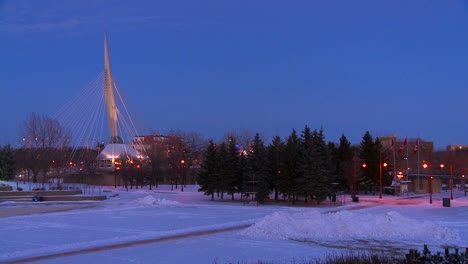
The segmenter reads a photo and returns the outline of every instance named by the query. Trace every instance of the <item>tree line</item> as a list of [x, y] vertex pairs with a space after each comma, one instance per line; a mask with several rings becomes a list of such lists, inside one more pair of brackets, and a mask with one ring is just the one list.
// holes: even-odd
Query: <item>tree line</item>
[[[375, 192], [380, 180], [379, 176], [379, 164], [382, 153], [382, 147], [379, 138], [373, 139], [369, 132], [366, 132], [360, 146], [352, 146], [345, 136], [341, 137], [338, 145], [332, 142], [327, 143], [322, 129], [313, 131], [306, 125], [299, 136], [294, 128], [290, 135], [283, 140], [280, 136], [275, 136], [269, 145], [265, 145], [258, 133], [254, 137], [248, 146], [244, 149], [238, 145], [235, 137], [230, 137], [224, 142], [217, 144], [211, 140], [208, 144], [198, 177], [199, 190], [210, 196], [213, 201], [215, 194], [224, 200], [224, 194], [230, 195], [232, 200], [236, 194], [240, 194], [241, 199], [248, 198], [262, 203], [272, 195], [274, 200], [284, 199], [293, 204], [301, 198], [304, 202], [313, 201], [319, 204], [339, 191], [346, 191], [355, 190]], [[384, 174], [384, 184], [389, 184], [390, 179], [385, 169]], [[358, 165], [364, 162], [369, 165], [364, 168]]]
[[[349, 191], [355, 189], [373, 191], [377, 185], [379, 173], [379, 155], [382, 151], [380, 140], [372, 138], [369, 132], [365, 133], [363, 140], [359, 146], [353, 146], [343, 134], [338, 143], [326, 143], [323, 130], [312, 130], [306, 126], [299, 136], [294, 128], [290, 135], [283, 139], [277, 135], [267, 146], [258, 133], [253, 137], [246, 133], [228, 133], [222, 142], [206, 141], [201, 134], [193, 132], [188, 133], [178, 130], [172, 131], [163, 141], [154, 141], [151, 146], [146, 146], [146, 151], [151, 161], [151, 167], [139, 170], [137, 180], [151, 185], [166, 184], [175, 184], [176, 188], [181, 184], [200, 184], [200, 190], [214, 199], [214, 193], [224, 199], [224, 195], [231, 195], [232, 200], [236, 194], [255, 199], [262, 202], [273, 193], [275, 201], [281, 198], [294, 202], [299, 199], [321, 201], [337, 191]], [[27, 180], [47, 182], [46, 176], [38, 178], [41, 174], [56, 177], [72, 172], [79, 166], [79, 173], [96, 174], [96, 157], [103, 146], [70, 147], [71, 133], [57, 121], [47, 116], [33, 113], [22, 124], [20, 137], [21, 147], [14, 149], [7, 145], [0, 149], [0, 178], [11, 179], [18, 172]], [[130, 166], [126, 167], [122, 165], [120, 175], [128, 174], [130, 180], [133, 174]], [[357, 161], [365, 160], [368, 166], [355, 168]], [[388, 184], [388, 177], [384, 177], [384, 184]]]

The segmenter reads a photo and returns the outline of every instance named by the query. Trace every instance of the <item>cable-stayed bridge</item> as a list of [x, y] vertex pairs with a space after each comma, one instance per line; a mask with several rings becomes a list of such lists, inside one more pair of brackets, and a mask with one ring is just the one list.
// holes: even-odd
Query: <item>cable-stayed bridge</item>
[[[123, 170], [135, 168], [141, 170], [151, 164], [143, 146], [134, 146], [139, 143], [133, 140], [138, 133], [123, 99], [119, 88], [112, 75], [107, 35], [104, 33], [104, 69], [97, 77], [85, 87], [71, 100], [67, 103], [55, 114], [55, 118], [66, 128], [71, 132], [69, 145], [71, 150], [70, 156], [70, 172], [87, 173], [91, 172], [95, 175], [94, 184], [116, 184], [117, 180], [125, 182], [129, 179], [119, 179], [124, 175]], [[98, 153], [94, 158], [87, 156], [92, 149], [92, 153]], [[118, 176], [119, 171], [123, 172]]]

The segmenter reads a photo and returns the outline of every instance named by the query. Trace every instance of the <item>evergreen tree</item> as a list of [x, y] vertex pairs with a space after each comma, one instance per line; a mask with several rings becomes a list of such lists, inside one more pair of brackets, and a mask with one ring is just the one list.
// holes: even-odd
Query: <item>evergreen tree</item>
[[237, 143], [234, 137], [229, 137], [227, 146], [228, 150], [226, 159], [225, 170], [226, 192], [232, 196], [232, 200], [234, 200], [234, 194], [240, 191], [242, 183], [242, 176], [240, 168], [240, 157], [239, 152], [237, 147]]
[[296, 198], [297, 186], [297, 179], [299, 176], [299, 155], [300, 141], [295, 130], [293, 129], [290, 136], [287, 139], [287, 143], [285, 149], [282, 175], [279, 180], [278, 188], [280, 193], [284, 196], [288, 198], [288, 202], [292, 201], [293, 204]]
[[216, 172], [217, 168], [217, 151], [216, 146], [212, 140], [210, 140], [207, 148], [204, 161], [201, 166], [201, 169], [198, 176], [198, 183], [200, 187], [198, 191], [203, 191], [205, 195], [211, 195], [211, 200], [214, 200], [214, 194], [218, 185]]
[[250, 192], [255, 194], [256, 201], [263, 203], [270, 193], [270, 179], [267, 166], [267, 152], [263, 142], [260, 138], [259, 134], [257, 132], [250, 148], [247, 157], [247, 171], [246, 175], [247, 179], [246, 184], [244, 184], [244, 188]]
[[249, 192], [251, 184], [247, 184], [247, 181], [251, 180], [247, 177], [248, 173], [247, 156], [244, 152], [240, 154], [239, 161], [240, 165], [240, 169], [239, 173], [240, 173], [239, 177], [240, 177], [239, 183], [238, 190], [241, 195], [241, 201], [246, 193], [247, 192]]
[[228, 160], [229, 156], [227, 144], [223, 142], [219, 145], [218, 151], [215, 174], [218, 180], [217, 183], [217, 191], [218, 195], [221, 194], [221, 200], [224, 200], [224, 193], [228, 191], [230, 187], [229, 185], [230, 183], [228, 173]]
[[311, 154], [312, 158], [315, 162], [313, 164], [313, 169], [312, 173], [313, 177], [313, 182], [311, 191], [315, 196], [319, 204], [328, 196], [333, 192], [332, 184], [335, 180], [335, 176], [333, 172], [333, 168], [330, 156], [323, 132], [323, 128], [318, 132], [315, 130], [312, 135], [312, 147]]
[[373, 138], [367, 130], [361, 143], [361, 149], [359, 154], [359, 158], [366, 164], [366, 168], [362, 168], [362, 178], [360, 183], [365, 185], [367, 190], [374, 192], [376, 187], [379, 186], [379, 175], [380, 141], [379, 139], [373, 140]]
[[0, 179], [3, 180], [9, 181], [14, 179], [15, 169], [15, 160], [12, 148], [11, 148], [10, 144], [7, 144], [0, 149]]
[[283, 158], [285, 147], [285, 145], [279, 136], [275, 136], [272, 141], [268, 148], [268, 152], [269, 168], [270, 178], [272, 179], [270, 189], [274, 190], [275, 196], [275, 201], [277, 201], [279, 192], [278, 188], [279, 180], [282, 175], [283, 167]]
[[340, 143], [336, 151], [335, 158], [335, 173], [337, 177], [337, 181], [342, 189], [346, 188], [348, 192], [351, 188], [353, 184], [353, 151], [350, 143], [344, 134], [340, 138]]
[[298, 195], [304, 196], [306, 203], [308, 200], [308, 198], [312, 191], [317, 189], [316, 182], [316, 161], [313, 156], [313, 152], [314, 144], [311, 131], [309, 127], [305, 126], [301, 136], [299, 152], [299, 176], [296, 180]]
[[328, 142], [327, 148], [330, 156], [330, 162], [333, 168], [334, 168], [332, 173], [333, 173], [335, 180], [332, 184], [333, 186], [333, 193], [334, 193], [340, 190], [343, 190], [345, 185], [339, 182], [340, 178], [337, 173], [338, 169], [337, 168], [339, 163], [337, 157], [338, 149], [335, 143], [333, 142]]

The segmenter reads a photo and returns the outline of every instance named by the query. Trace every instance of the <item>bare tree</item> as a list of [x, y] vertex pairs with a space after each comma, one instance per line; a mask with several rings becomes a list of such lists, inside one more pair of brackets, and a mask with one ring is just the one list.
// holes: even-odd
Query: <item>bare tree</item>
[[69, 141], [70, 135], [62, 125], [56, 120], [44, 114], [40, 115], [33, 112], [24, 122], [20, 128], [20, 132], [19, 134], [25, 154], [24, 166], [32, 172], [33, 176], [33, 182], [37, 182], [38, 176], [42, 174], [42, 182], [44, 183], [50, 168], [53, 167], [60, 167], [64, 166], [63, 151]]
[[[208, 144], [208, 142], [200, 133], [196, 132], [184, 132], [180, 130], [175, 130], [170, 132], [170, 138], [173, 144], [171, 146], [177, 145], [179, 149], [175, 151], [177, 152], [170, 160], [170, 164], [175, 167], [178, 158], [179, 162], [179, 173], [183, 176], [184, 183], [188, 183], [193, 184], [196, 182], [196, 175], [197, 175], [204, 157], [204, 152]], [[183, 163], [180, 163], [182, 161], [183, 159]]]
[[252, 140], [253, 137], [254, 139], [254, 134], [249, 131], [245, 130], [240, 130], [242, 131], [232, 131], [225, 134], [222, 142], [228, 142], [229, 138], [234, 138], [243, 150], [248, 150]]

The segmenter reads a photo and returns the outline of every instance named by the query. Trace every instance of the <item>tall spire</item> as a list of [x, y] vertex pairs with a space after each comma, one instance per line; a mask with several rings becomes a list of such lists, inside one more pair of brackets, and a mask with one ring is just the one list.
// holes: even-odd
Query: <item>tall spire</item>
[[123, 142], [120, 136], [119, 137], [117, 114], [117, 108], [115, 102], [113, 87], [114, 82], [112, 76], [110, 64], [109, 50], [108, 49], [107, 33], [104, 33], [104, 90], [106, 101], [106, 106], [108, 117], [108, 123], [109, 127], [110, 139], [109, 144], [122, 144]]

